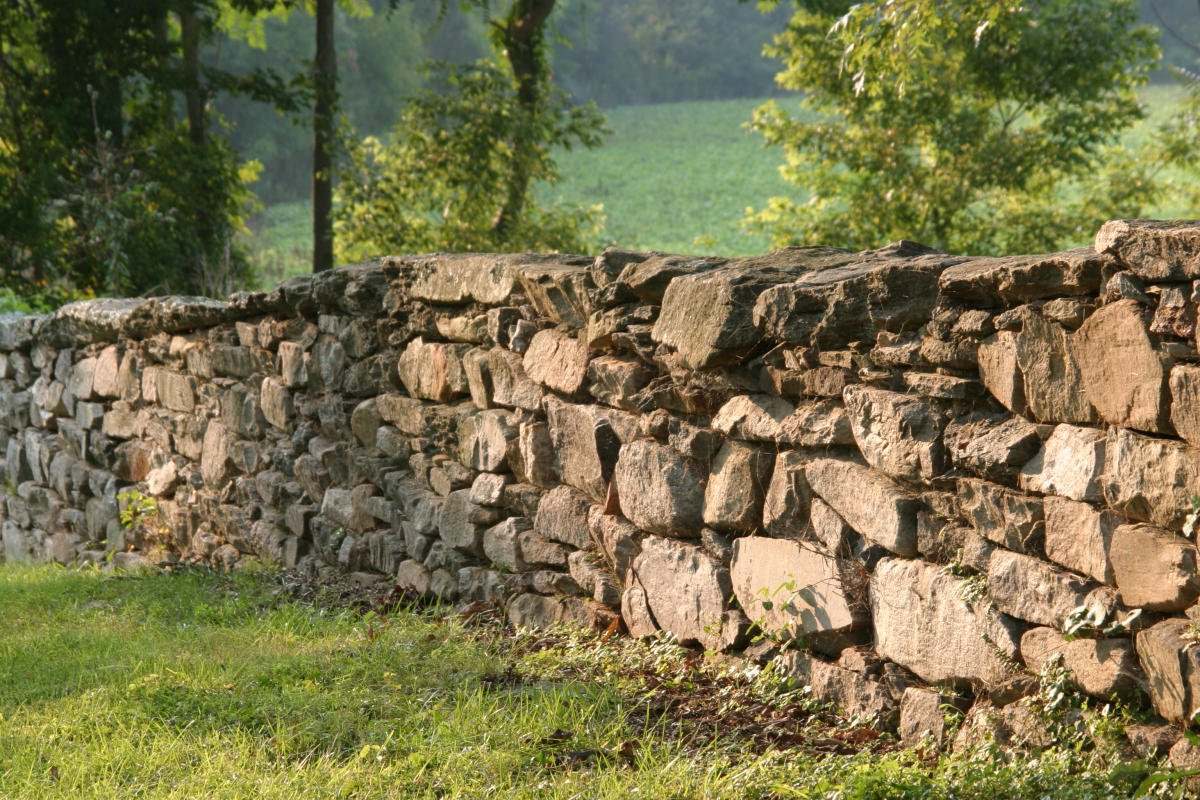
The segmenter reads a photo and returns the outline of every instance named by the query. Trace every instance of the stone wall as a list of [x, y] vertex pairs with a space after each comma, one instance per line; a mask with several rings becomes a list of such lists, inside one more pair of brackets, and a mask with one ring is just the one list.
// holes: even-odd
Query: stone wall
[[[906, 241], [868, 253], [801, 247], [738, 261], [609, 251], [598, 257], [484, 255], [389, 258], [217, 302], [186, 297], [69, 304], [50, 317], [9, 317], [0, 322], [0, 448], [6, 492], [0, 504], [4, 559], [127, 564], [179, 560], [232, 568], [248, 555], [316, 572], [342, 568], [366, 583], [387, 576], [408, 591], [449, 601], [501, 603], [512, 623], [538, 625], [567, 621], [644, 636], [664, 629], [683, 642], [763, 659], [783, 647], [782, 664], [848, 713], [871, 713], [910, 736], [940, 731], [942, 702], [976, 703], [964, 731], [1021, 732], [1031, 673], [1058, 657], [1086, 693], [1148, 700], [1166, 720], [1185, 721], [1200, 707], [1200, 648], [1190, 647], [1200, 576], [1188, 524], [1200, 481], [1200, 367], [1195, 340], [1200, 224], [1116, 221], [1102, 227], [1093, 250], [1001, 258], [952, 257]], [[1083, 636], [1063, 636], [1063, 626], [1086, 616]]]

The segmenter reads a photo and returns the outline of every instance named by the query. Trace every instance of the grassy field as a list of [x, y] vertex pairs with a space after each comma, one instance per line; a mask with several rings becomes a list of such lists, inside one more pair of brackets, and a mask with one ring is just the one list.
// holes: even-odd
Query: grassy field
[[[743, 232], [741, 222], [748, 207], [759, 207], [771, 196], [799, 193], [778, 176], [781, 152], [765, 147], [760, 137], [744, 127], [760, 99], [737, 100], [620, 107], [605, 111], [612, 134], [599, 149], [564, 152], [558, 157], [563, 180], [556, 186], [543, 188], [543, 198], [583, 205], [602, 204], [606, 215], [605, 241], [633, 249], [728, 255], [760, 253], [768, 249], [768, 238]], [[253, 221], [253, 244], [266, 285], [308, 269], [311, 238], [308, 203], [272, 205]], [[1151, 126], [1168, 114], [1175, 101], [1177, 89], [1157, 85], [1145, 91]], [[1145, 124], [1130, 132], [1127, 141], [1132, 147], [1143, 140], [1149, 127]], [[1188, 209], [1165, 207], [1154, 211], [1160, 217], [1184, 215]], [[779, 101], [786, 107], [797, 101], [785, 98]]]
[[361, 613], [287, 599], [269, 573], [122, 576], [91, 571], [0, 566], [0, 798], [181, 798], [726, 798], [1093, 798], [1127, 796], [1146, 770], [1110, 774], [1080, 771], [1090, 756], [1086, 748], [1044, 752], [1037, 760], [935, 759], [900, 751], [869, 728], [838, 723], [768, 673], [718, 672], [666, 642], [650, 645], [582, 636], [506, 633], [497, 625], [438, 612]]

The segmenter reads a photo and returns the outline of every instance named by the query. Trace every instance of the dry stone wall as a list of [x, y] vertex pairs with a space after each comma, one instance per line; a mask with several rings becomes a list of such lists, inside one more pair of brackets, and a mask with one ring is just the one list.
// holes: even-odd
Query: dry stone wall
[[[643, 636], [665, 631], [687, 644], [764, 659], [774, 653], [821, 698], [894, 726], [906, 737], [941, 736], [943, 703], [974, 704], [962, 737], [986, 724], [1010, 737], [1027, 728], [1030, 674], [1059, 659], [1086, 693], [1148, 702], [1167, 721], [1187, 721], [1200, 707], [1199, 560], [1188, 518], [1200, 489], [1200, 374], [1196, 322], [1200, 266], [1200, 224], [1117, 220], [1102, 227], [1092, 248], [1050, 255], [979, 258], [946, 255], [907, 241], [861, 254], [813, 246], [736, 260], [608, 251], [598, 257], [492, 255], [405, 257], [335, 271], [222, 302], [189, 298], [90, 301], [44, 316], [0, 320], [0, 448], [6, 492], [0, 504], [4, 559], [137, 564], [179, 560], [232, 568], [249, 556], [315, 572], [344, 568], [365, 582], [387, 579], [416, 595], [501, 605], [512, 623], [539, 626], [566, 621]], [[1064, 625], [1087, 614], [1083, 636], [1064, 636]]]

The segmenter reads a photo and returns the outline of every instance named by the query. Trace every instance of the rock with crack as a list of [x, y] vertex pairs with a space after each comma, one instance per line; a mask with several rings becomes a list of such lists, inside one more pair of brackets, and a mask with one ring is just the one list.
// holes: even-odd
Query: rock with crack
[[623, 515], [644, 531], [672, 536], [697, 537], [703, 524], [704, 498], [706, 475], [700, 467], [671, 448], [648, 440], [638, 440], [622, 446], [615, 470], [614, 482]]
[[698, 546], [658, 536], [648, 536], [642, 541], [640, 554], [633, 561], [627, 583], [629, 587], [638, 587], [644, 594], [646, 606], [656, 626], [672, 634], [683, 644], [697, 643], [708, 649], [719, 649], [721, 644], [721, 622], [731, 590], [729, 572]]
[[944, 421], [939, 410], [920, 398], [862, 385], [850, 385], [844, 391], [844, 400], [856, 443], [870, 466], [891, 477], [915, 482], [928, 481], [946, 470], [947, 461], [942, 439]]
[[921, 508], [920, 501], [887, 478], [862, 465], [853, 462], [828, 458], [818, 458], [809, 462], [805, 471], [808, 482], [814, 493], [826, 502], [856, 531], [869, 540], [900, 556], [916, 556], [917, 516]]

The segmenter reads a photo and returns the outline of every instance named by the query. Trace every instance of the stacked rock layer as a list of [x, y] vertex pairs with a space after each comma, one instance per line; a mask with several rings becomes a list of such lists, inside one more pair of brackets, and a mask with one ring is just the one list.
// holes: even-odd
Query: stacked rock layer
[[869, 253], [807, 247], [736, 260], [608, 251], [598, 257], [492, 255], [401, 257], [290, 281], [272, 292], [234, 295], [228, 302], [183, 298], [84, 301], [45, 317], [15, 316], [0, 320], [0, 445], [6, 489], [0, 504], [4, 559], [130, 564], [176, 559], [229, 567], [250, 556], [314, 571], [343, 567], [365, 581], [386, 575], [407, 591], [448, 601], [496, 603], [519, 625], [571, 622], [643, 636], [661, 631], [710, 651], [739, 651], [758, 629], [818, 696], [917, 733], [938, 733], [944, 700], [970, 701], [1019, 729], [1023, 678], [1057, 658], [1089, 695], [1147, 698], [1168, 721], [1188, 721], [1200, 706], [1200, 634], [1191, 619], [1200, 588], [1189, 515], [1200, 489], [1200, 357], [1195, 346], [1200, 224], [1115, 220], [1099, 231], [1094, 248], [1048, 255], [981, 258], [946, 255], [906, 241]]

